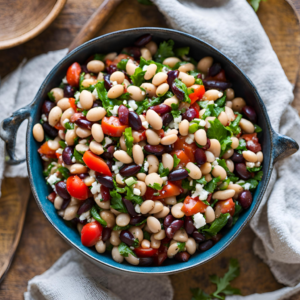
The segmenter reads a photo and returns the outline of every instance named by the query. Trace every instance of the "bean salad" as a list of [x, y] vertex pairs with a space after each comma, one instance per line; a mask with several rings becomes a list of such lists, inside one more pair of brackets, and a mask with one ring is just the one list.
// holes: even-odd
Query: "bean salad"
[[162, 265], [167, 258], [185, 262], [197, 251], [202, 253], [213, 247], [237, 221], [241, 213], [252, 205], [252, 195], [263, 175], [262, 168], [263, 155], [258, 135], [262, 130], [256, 123], [258, 114], [242, 97], [237, 97], [221, 65], [211, 57], [203, 57], [197, 63], [189, 54], [189, 47], [177, 48], [171, 39], [157, 44], [148, 33], [142, 36], [130, 47], [124, 48], [120, 53], [94, 54], [83, 63], [75, 62], [70, 66], [60, 85], [51, 89], [41, 108], [41, 119], [33, 128], [33, 136], [40, 145], [38, 150], [44, 165], [44, 177], [52, 191], [47, 197], [53, 204], [59, 216], [78, 230], [83, 246], [94, 247], [99, 254], [109, 251], [116, 262], [122, 263], [125, 259], [129, 264], [143, 266]]

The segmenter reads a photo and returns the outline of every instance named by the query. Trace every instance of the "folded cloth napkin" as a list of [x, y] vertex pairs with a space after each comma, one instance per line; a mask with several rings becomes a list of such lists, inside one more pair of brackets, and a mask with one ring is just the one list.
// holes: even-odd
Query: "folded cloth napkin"
[[[290, 136], [300, 143], [300, 123], [298, 115], [290, 105], [293, 99], [292, 87], [285, 75], [265, 33], [255, 13], [245, 0], [240, 0], [184, 0], [153, 0], [173, 28], [184, 31], [199, 37], [216, 47], [229, 57], [248, 75], [255, 85], [268, 110], [272, 125], [276, 131]], [[300, 175], [300, 153], [296, 153], [292, 157], [278, 163], [270, 181], [269, 187], [258, 211], [251, 222], [251, 226], [257, 237], [254, 246], [254, 250], [270, 267], [277, 280], [286, 285], [294, 286], [300, 282], [300, 225], [298, 214], [300, 207], [300, 187], [298, 183]], [[3, 108], [0, 112], [0, 119], [2, 119], [15, 109], [30, 102], [43, 79], [53, 66], [66, 54], [66, 50], [61, 50], [36, 57], [25, 65], [23, 64], [13, 73], [3, 80], [0, 89], [0, 102]], [[66, 299], [61, 296], [68, 290], [73, 297], [72, 290], [67, 289], [71, 284], [65, 286], [65, 292], [58, 288], [62, 286], [53, 284], [56, 277], [50, 270], [42, 275], [36, 277], [29, 282], [27, 299]], [[84, 276], [75, 279], [72, 287], [82, 285], [92, 287], [96, 290], [102, 289], [104, 293], [102, 299], [115, 299], [118, 295], [121, 299], [126, 299], [129, 276], [123, 277], [121, 284], [124, 292], [120, 294], [112, 290], [117, 296], [113, 296], [106, 291], [111, 288], [91, 276], [88, 281]], [[59, 273], [62, 281], [71, 279], [67, 270], [74, 267], [79, 272], [86, 273], [84, 264], [76, 256], [75, 251], [66, 253], [53, 267], [55, 273]], [[294, 289], [288, 288], [268, 294], [248, 296], [245, 299], [283, 299], [299, 290], [299, 284]], [[6, 176], [26, 175], [25, 163], [19, 166], [6, 168]], [[0, 149], [3, 160], [0, 166], [0, 174], [2, 179], [4, 168], [4, 151], [2, 142]], [[44, 281], [45, 277], [49, 286], [54, 287], [56, 293], [46, 290]], [[21, 143], [18, 151], [24, 155], [25, 150]], [[172, 292], [168, 297], [158, 299], [172, 299]], [[93, 266], [87, 263], [88, 269], [92, 270]], [[162, 279], [166, 285], [170, 284], [166, 279]], [[240, 295], [231, 299], [241, 299]], [[78, 288], [77, 295], [83, 290]], [[86, 295], [82, 294], [81, 299], [85, 299]], [[24, 140], [24, 130], [22, 135]]]

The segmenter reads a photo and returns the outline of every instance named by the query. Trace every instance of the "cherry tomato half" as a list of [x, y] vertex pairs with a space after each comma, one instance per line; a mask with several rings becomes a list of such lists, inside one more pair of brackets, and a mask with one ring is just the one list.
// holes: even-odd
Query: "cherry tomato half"
[[215, 207], [215, 211], [217, 215], [220, 213], [224, 214], [226, 213], [230, 213], [231, 216], [233, 216], [235, 212], [235, 203], [234, 203], [232, 198], [230, 198], [226, 200], [219, 200], [216, 205]]
[[56, 151], [51, 149], [48, 145], [48, 144], [47, 140], [45, 143], [41, 145], [41, 146], [38, 150], [38, 152], [42, 155], [44, 155], [49, 158], [57, 158], [56, 155]]
[[207, 205], [205, 204], [200, 200], [199, 201], [199, 197], [193, 198], [189, 196], [187, 196], [184, 201], [184, 204], [182, 208], [181, 209], [185, 214], [187, 216], [191, 216], [198, 213], [199, 212], [204, 213], [206, 209]]
[[69, 102], [71, 107], [74, 111], [75, 113], [77, 111], [77, 107], [75, 103], [76, 100], [73, 98], [69, 98]]
[[86, 151], [83, 156], [83, 160], [88, 167], [89, 168], [103, 175], [113, 176], [108, 166], [103, 159], [96, 155], [90, 151]]
[[197, 100], [201, 100], [205, 92], [205, 88], [204, 85], [201, 85], [196, 88], [195, 88], [193, 93], [189, 94], [189, 98], [191, 99], [191, 105], [195, 103]]
[[161, 191], [155, 191], [159, 193], [159, 195], [157, 196], [155, 196], [154, 195], [153, 200], [157, 200], [169, 197], [176, 196], [180, 195], [183, 191], [183, 189], [174, 184], [170, 182], [168, 182], [163, 188]]
[[84, 246], [89, 247], [94, 246], [98, 241], [102, 234], [103, 227], [102, 226], [102, 225], [95, 221], [87, 224], [82, 228], [81, 235], [81, 241]]
[[76, 175], [72, 176], [70, 176], [67, 180], [67, 190], [68, 192], [71, 196], [80, 200], [84, 200], [88, 198], [89, 193], [89, 189], [88, 188], [80, 178]]
[[158, 254], [158, 249], [156, 249], [150, 248], [146, 249], [139, 247], [137, 248], [135, 248], [134, 251], [137, 255], [139, 257], [149, 257], [154, 256]]
[[128, 126], [129, 125], [122, 125], [120, 121], [119, 122], [119, 118], [115, 117], [111, 116], [113, 117], [104, 117], [101, 124], [102, 128], [104, 134], [114, 137], [121, 137], [122, 135], [122, 134]]
[[68, 69], [66, 74], [66, 78], [69, 85], [76, 87], [79, 85], [79, 82], [81, 70], [81, 66], [76, 62], [74, 62]]

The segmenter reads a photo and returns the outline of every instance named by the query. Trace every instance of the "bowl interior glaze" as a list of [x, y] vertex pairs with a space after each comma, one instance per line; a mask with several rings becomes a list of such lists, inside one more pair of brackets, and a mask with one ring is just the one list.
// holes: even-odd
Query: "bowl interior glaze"
[[[75, 49], [58, 63], [49, 74], [40, 88], [31, 107], [32, 118], [29, 122], [27, 134], [27, 160], [31, 186], [36, 200], [40, 208], [46, 217], [58, 232], [76, 249], [93, 262], [103, 268], [107, 268], [113, 271], [124, 271], [128, 273], [161, 274], [170, 274], [185, 270], [200, 265], [216, 256], [232, 242], [250, 220], [258, 207], [269, 180], [272, 168], [272, 131], [266, 109], [255, 88], [250, 81], [235, 64], [213, 47], [193, 36], [178, 31], [158, 28], [139, 28], [116, 32], [99, 37], [88, 42]], [[242, 97], [253, 106], [258, 114], [258, 124], [263, 130], [260, 137], [263, 149], [264, 157], [263, 167], [264, 171], [264, 176], [254, 194], [253, 202], [250, 208], [240, 216], [237, 222], [223, 237], [219, 242], [206, 252], [193, 255], [187, 263], [181, 263], [169, 259], [162, 267], [142, 267], [130, 265], [126, 262], [122, 264], [116, 263], [112, 258], [110, 253], [100, 254], [94, 249], [85, 247], [81, 244], [80, 237], [76, 229], [68, 227], [62, 218], [58, 216], [54, 207], [46, 198], [50, 190], [46, 183], [42, 174], [43, 170], [41, 160], [37, 151], [39, 144], [34, 139], [31, 133], [33, 125], [39, 121], [41, 106], [51, 88], [59, 85], [66, 72], [67, 68], [74, 62], [84, 63], [92, 54], [99, 53], [119, 52], [123, 47], [131, 46], [138, 37], [147, 33], [152, 33], [154, 41], [158, 43], [164, 40], [173, 39], [176, 47], [190, 46], [190, 54], [196, 61], [205, 56], [212, 56], [216, 62], [220, 62], [225, 70], [227, 77], [233, 84], [236, 96]]]

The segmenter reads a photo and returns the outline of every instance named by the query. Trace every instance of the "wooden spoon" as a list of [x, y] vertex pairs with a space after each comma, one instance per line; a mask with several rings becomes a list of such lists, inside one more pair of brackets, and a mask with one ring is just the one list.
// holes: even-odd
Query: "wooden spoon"
[[[3, 180], [2, 191], [3, 193], [0, 199], [0, 208], [1, 206], [0, 217], [0, 283], [5, 277], [9, 269], [18, 246], [23, 229], [28, 202], [29, 198], [33, 195], [30, 192], [30, 186], [27, 178], [12, 178]], [[94, 37], [99, 30], [105, 23], [118, 5], [123, 0], [104, 0], [97, 10], [94, 13], [83, 27], [69, 47], [69, 52], [83, 43]]]

